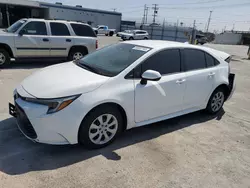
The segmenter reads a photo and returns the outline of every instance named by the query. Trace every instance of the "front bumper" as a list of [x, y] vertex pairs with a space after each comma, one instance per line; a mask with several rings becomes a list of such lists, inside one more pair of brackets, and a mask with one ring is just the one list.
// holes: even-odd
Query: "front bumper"
[[23, 98], [20, 97], [15, 99], [15, 105], [9, 103], [9, 113], [16, 118], [18, 127], [21, 132], [29, 139], [35, 142], [50, 144], [60, 145], [67, 144], [74, 144], [78, 143], [78, 133], [79, 127], [83, 118], [83, 111], [82, 107], [81, 102], [77, 101], [77, 99], [64, 109], [58, 112], [51, 114], [47, 114], [48, 107], [44, 105], [37, 104], [25, 101]]

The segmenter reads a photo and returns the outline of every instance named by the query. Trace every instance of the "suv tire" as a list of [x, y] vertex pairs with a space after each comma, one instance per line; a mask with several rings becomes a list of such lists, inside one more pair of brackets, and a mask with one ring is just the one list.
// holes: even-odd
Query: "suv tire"
[[10, 57], [8, 52], [4, 49], [0, 49], [0, 68], [5, 67], [9, 64], [10, 64]]
[[130, 37], [129, 40], [134, 40], [134, 38], [132, 37]]
[[95, 109], [88, 114], [82, 122], [79, 131], [78, 135], [78, 139], [79, 143], [84, 145], [86, 148], [93, 149], [101, 148], [106, 146], [113, 142], [122, 131], [123, 129], [123, 119], [121, 114], [118, 109], [114, 106], [109, 105], [105, 105]]
[[87, 51], [83, 48], [77, 47], [79, 48], [75, 48], [70, 51], [68, 58], [69, 61], [77, 60], [80, 59], [86, 55], [87, 55]]
[[114, 34], [113, 30], [112, 32], [111, 30], [109, 33], [109, 36], [113, 36]]

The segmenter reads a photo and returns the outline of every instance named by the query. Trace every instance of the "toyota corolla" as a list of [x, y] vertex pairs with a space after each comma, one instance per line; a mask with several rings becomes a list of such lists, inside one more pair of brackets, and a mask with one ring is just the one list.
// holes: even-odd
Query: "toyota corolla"
[[10, 114], [16, 117], [19, 129], [26, 137], [36, 142], [51, 144], [73, 144], [80, 143], [89, 148], [99, 148], [110, 144], [122, 131], [171, 118], [203, 109], [214, 114], [220, 111], [225, 101], [229, 99], [235, 89], [235, 75], [230, 72], [230, 55], [213, 49], [175, 42], [157, 41], [128, 41], [106, 47], [90, 54], [77, 61], [54, 65], [40, 70], [25, 79], [14, 91], [14, 104], [9, 104]]

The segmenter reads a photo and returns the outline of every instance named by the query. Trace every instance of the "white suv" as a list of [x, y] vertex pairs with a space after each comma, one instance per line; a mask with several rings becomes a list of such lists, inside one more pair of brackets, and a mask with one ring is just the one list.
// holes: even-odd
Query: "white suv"
[[68, 60], [79, 59], [85, 55], [92, 52], [96, 50], [98, 43], [95, 32], [93, 30], [88, 24], [78, 22], [64, 21], [55, 20], [33, 19], [21, 19], [13, 24], [8, 28], [4, 30], [0, 31], [0, 67], [7, 66], [10, 62], [10, 58], [15, 58], [16, 60], [23, 59], [48, 58], [67, 58]]
[[121, 33], [121, 39], [125, 40], [123, 41], [128, 40], [144, 40], [142, 39], [146, 40], [149, 39], [149, 35], [147, 31], [141, 30], [132, 30], [128, 32], [125, 32]]

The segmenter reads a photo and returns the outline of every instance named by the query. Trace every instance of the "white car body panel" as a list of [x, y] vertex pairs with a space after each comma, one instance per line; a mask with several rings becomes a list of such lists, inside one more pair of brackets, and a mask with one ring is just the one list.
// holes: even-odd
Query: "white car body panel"
[[40, 70], [25, 79], [21, 84], [27, 92], [38, 98], [57, 98], [90, 92], [94, 90], [107, 81], [109, 77], [102, 76], [91, 72], [79, 67], [70, 61], [69, 63], [65, 63], [51, 66]]
[[[67, 107], [60, 111], [52, 114], [47, 114], [48, 107], [43, 105], [31, 103], [18, 98], [16, 102], [26, 113], [37, 134], [36, 142], [55, 144], [74, 144], [78, 142], [78, 133], [81, 122], [88, 113], [88, 112], [99, 105], [107, 103], [114, 103], [120, 106], [125, 112], [127, 120], [127, 124], [126, 129], [141, 126], [185, 114], [206, 108], [206, 105], [211, 94], [219, 85], [224, 84], [228, 85], [228, 63], [222, 60], [225, 56], [220, 57], [222, 53], [218, 53], [214, 50], [208, 50], [195, 46], [181, 43], [160, 41], [130, 41], [126, 43], [153, 48], [150, 51], [138, 59], [119, 74], [113, 77], [102, 76], [88, 71], [72, 63], [59, 64], [40, 70], [24, 80], [16, 89], [19, 94], [24, 97], [53, 98], [64, 97], [78, 94], [82, 94]], [[174, 48], [190, 48], [201, 49], [211, 54], [217, 54], [220, 64], [212, 68], [207, 68], [200, 70], [163, 75], [159, 81], [147, 81], [147, 85], [140, 85], [140, 79], [125, 79], [125, 76], [138, 65], [153, 54], [163, 49], [171, 49]], [[207, 75], [212, 72], [216, 72], [211, 76]], [[233, 93], [235, 86], [235, 81], [232, 92]]]

